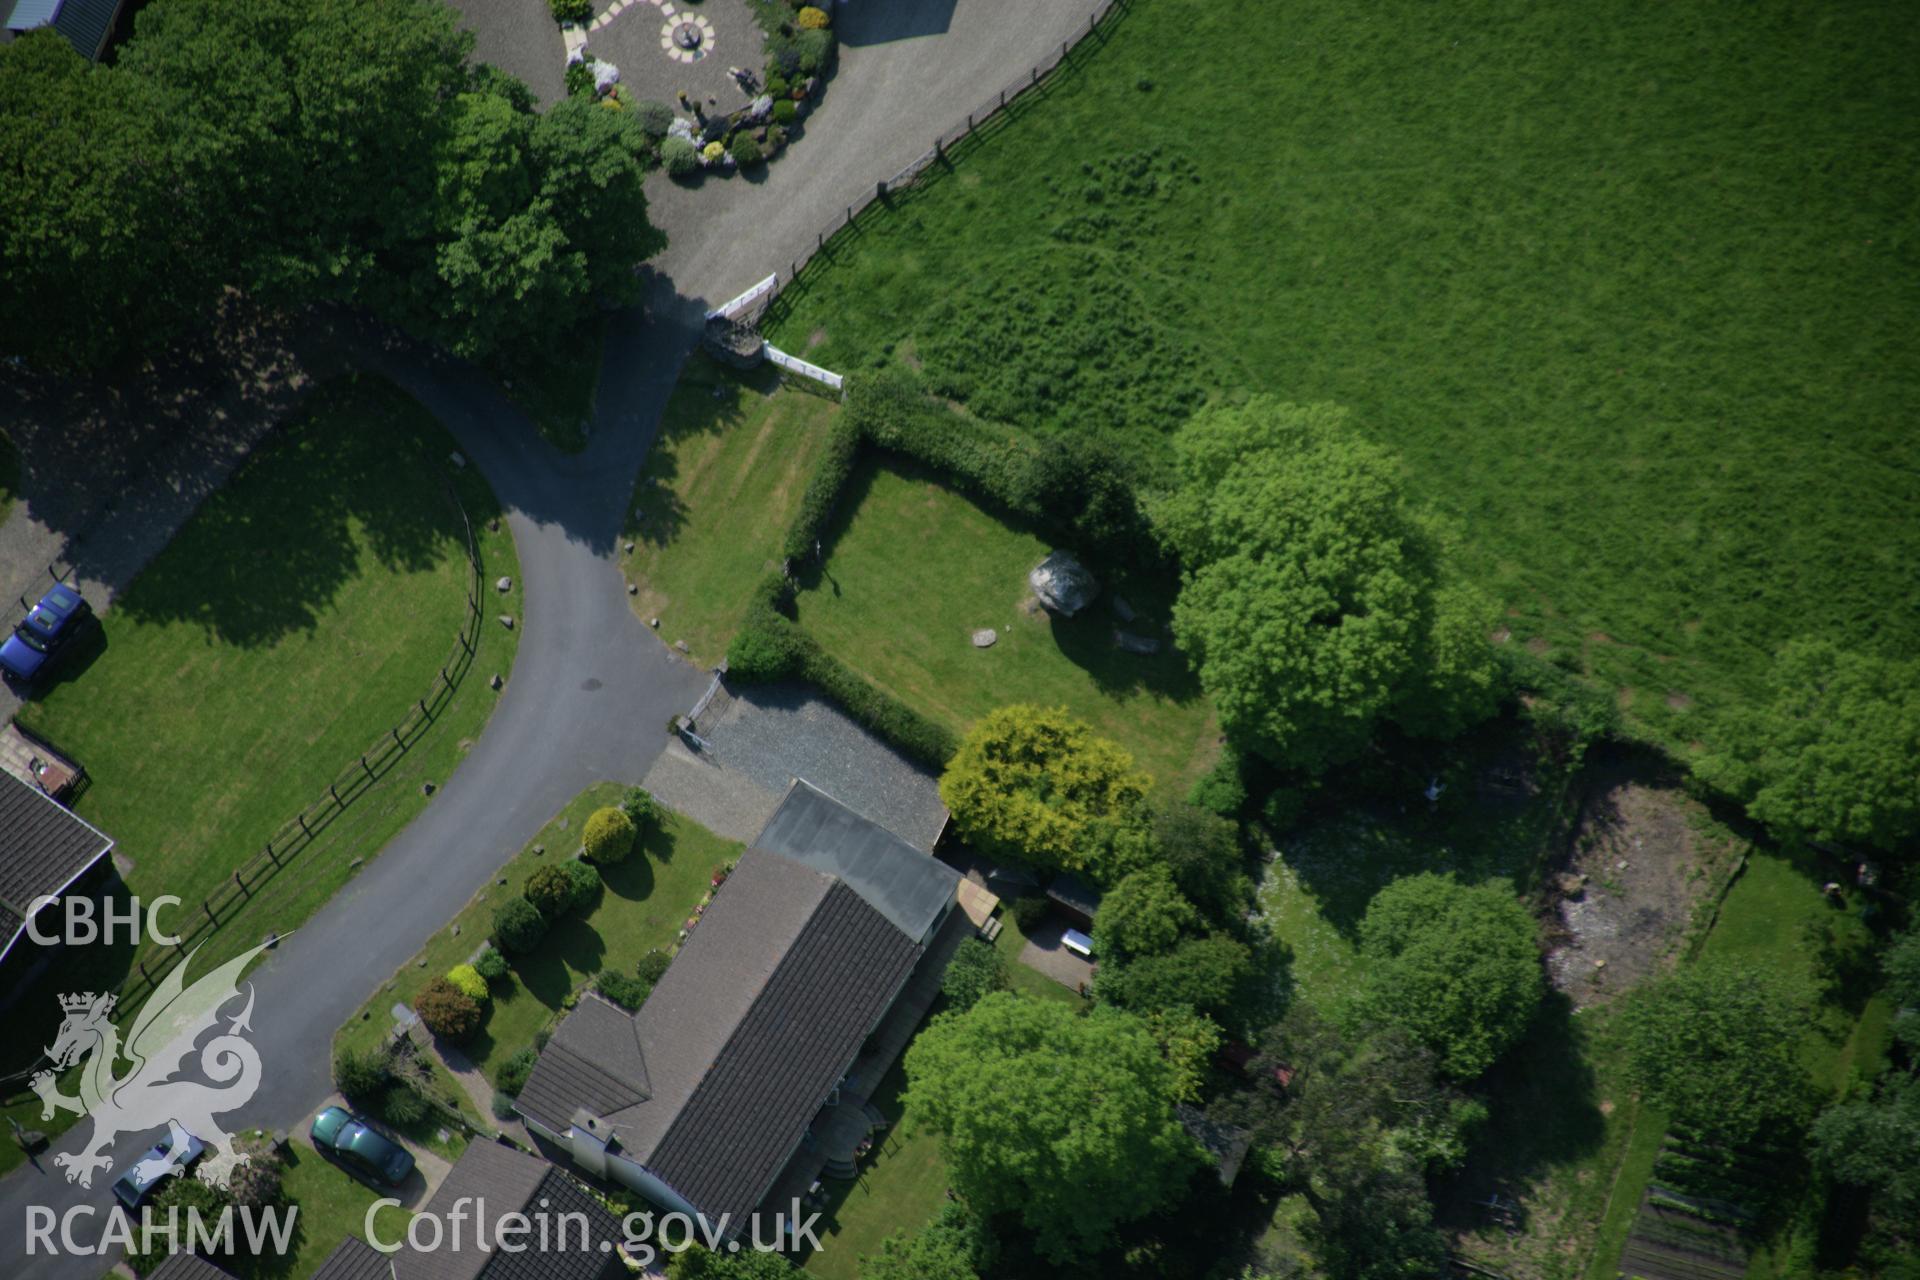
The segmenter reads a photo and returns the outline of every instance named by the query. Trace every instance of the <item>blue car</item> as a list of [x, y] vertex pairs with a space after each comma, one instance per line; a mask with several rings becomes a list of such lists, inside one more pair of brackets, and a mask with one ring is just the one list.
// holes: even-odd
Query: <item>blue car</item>
[[77, 591], [65, 585], [56, 585], [43, 596], [0, 647], [0, 671], [22, 682], [30, 682], [43, 673], [72, 645], [92, 619], [91, 609]]

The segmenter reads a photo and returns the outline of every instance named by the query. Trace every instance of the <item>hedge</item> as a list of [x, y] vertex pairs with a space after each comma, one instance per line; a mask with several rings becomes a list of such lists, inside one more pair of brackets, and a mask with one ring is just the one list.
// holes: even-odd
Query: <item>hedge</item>
[[812, 555], [841, 492], [849, 480], [862, 437], [860, 420], [853, 412], [851, 399], [847, 409], [833, 419], [825, 449], [813, 475], [810, 479], [785, 542], [783, 553], [789, 561], [803, 560]]

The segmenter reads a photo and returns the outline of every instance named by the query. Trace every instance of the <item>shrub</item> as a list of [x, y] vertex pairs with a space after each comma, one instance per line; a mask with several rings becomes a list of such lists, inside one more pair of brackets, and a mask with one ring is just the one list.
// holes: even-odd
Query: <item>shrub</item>
[[698, 154], [693, 144], [685, 138], [669, 136], [660, 141], [660, 159], [670, 177], [685, 177], [696, 171], [700, 166]]
[[664, 950], [654, 949], [642, 956], [636, 966], [636, 975], [650, 985], [656, 984], [669, 968], [672, 961], [672, 955]]
[[369, 1101], [377, 1097], [387, 1086], [392, 1078], [387, 1056], [376, 1051], [343, 1050], [335, 1057], [333, 1069], [334, 1082], [344, 1096], [357, 1103]]
[[421, 1020], [435, 1035], [455, 1043], [463, 1041], [479, 1029], [483, 1014], [480, 1003], [443, 977], [437, 977], [428, 981], [415, 999], [414, 1007]]
[[765, 92], [777, 100], [789, 97], [793, 86], [784, 77], [777, 75], [769, 75], [765, 84]]
[[456, 988], [477, 1002], [484, 1005], [491, 997], [486, 980], [473, 964], [462, 964], [456, 966], [446, 974], [447, 980]]
[[496, 1120], [504, 1122], [513, 1120], [516, 1114], [513, 1097], [497, 1090], [492, 1096], [490, 1103], [490, 1109], [493, 1116]]
[[782, 553], [789, 561], [804, 561], [812, 558], [836, 503], [850, 477], [863, 434], [861, 418], [852, 410], [860, 383], [855, 383], [855, 392], [849, 392], [849, 407], [834, 419], [820, 460], [811, 476], [785, 540]]
[[490, 983], [500, 981], [508, 977], [509, 967], [506, 958], [497, 948], [488, 947], [479, 954], [473, 963], [476, 972]]
[[798, 112], [798, 106], [791, 98], [781, 97], [774, 102], [772, 109], [772, 118], [775, 123], [782, 125], [790, 125], [796, 119]]
[[765, 153], [770, 158], [777, 154], [787, 145], [788, 135], [787, 129], [781, 125], [776, 123], [768, 125], [766, 131]]
[[637, 834], [643, 836], [659, 824], [662, 817], [661, 807], [655, 797], [644, 788], [636, 786], [627, 791], [620, 806], [634, 827]]
[[523, 897], [534, 906], [546, 920], [553, 921], [566, 913], [572, 906], [572, 885], [570, 877], [562, 865], [549, 863], [538, 868], [528, 877], [523, 890]]
[[831, 24], [830, 16], [823, 9], [809, 5], [800, 8], [796, 17], [796, 25], [803, 30], [820, 30], [828, 28]]
[[1235, 818], [1247, 802], [1247, 792], [1242, 778], [1239, 759], [1235, 753], [1228, 751], [1204, 774], [1195, 780], [1187, 796], [1188, 803], [1223, 818]]
[[1043, 922], [1049, 913], [1049, 902], [1044, 896], [1036, 893], [1015, 899], [1010, 909], [1017, 926], [1023, 934], [1029, 934]]
[[283, 1167], [278, 1157], [255, 1150], [245, 1163], [237, 1165], [231, 1172], [227, 1186], [228, 1196], [236, 1206], [259, 1208], [280, 1203], [281, 1198]]
[[964, 1012], [987, 994], [1007, 988], [1008, 978], [1004, 959], [993, 946], [978, 938], [969, 938], [961, 943], [950, 962], [943, 979], [942, 990], [956, 1011]]
[[583, 831], [582, 855], [587, 861], [596, 865], [611, 865], [621, 862], [632, 853], [636, 835], [634, 824], [620, 808], [609, 806], [598, 809], [589, 816]]
[[596, 975], [594, 982], [595, 988], [608, 999], [629, 1010], [639, 1009], [652, 989], [652, 984], [641, 979], [611, 970], [605, 970]]
[[766, 683], [790, 678], [799, 672], [801, 664], [800, 646], [790, 624], [775, 618], [770, 625], [748, 625], [736, 634], [727, 649], [728, 677], [747, 683]]
[[388, 1092], [382, 1107], [382, 1118], [391, 1126], [402, 1129], [417, 1124], [426, 1117], [428, 1109], [425, 1101], [413, 1088], [398, 1084]]
[[589, 64], [583, 61], [569, 65], [565, 71], [564, 80], [565, 91], [571, 97], [590, 97], [596, 92], [596, 84], [594, 75]]
[[738, 166], [744, 168], [763, 163], [764, 157], [761, 148], [751, 134], [743, 131], [735, 134], [729, 151]]
[[517, 1096], [525, 1084], [537, 1061], [537, 1052], [531, 1047], [517, 1051], [503, 1062], [497, 1072], [496, 1085], [500, 1092], [511, 1097]]
[[645, 134], [657, 142], [665, 138], [676, 114], [668, 104], [654, 100], [641, 100], [634, 104], [636, 119]]
[[508, 954], [522, 954], [536, 947], [547, 931], [547, 919], [525, 897], [516, 897], [498, 907], [494, 912], [491, 939], [497, 947]]
[[822, 72], [831, 64], [835, 46], [835, 39], [831, 30], [824, 28], [801, 30], [794, 38], [793, 45], [796, 56], [796, 69], [807, 76]]
[[584, 912], [592, 906], [601, 890], [601, 878], [595, 867], [581, 860], [575, 859], [563, 864], [571, 895], [569, 909]]
[[548, 0], [550, 11], [555, 21], [564, 24], [574, 24], [588, 22], [592, 16], [590, 0]]
[[716, 139], [707, 143], [701, 151], [701, 159], [710, 166], [718, 162], [725, 153], [725, 148], [723, 143]]

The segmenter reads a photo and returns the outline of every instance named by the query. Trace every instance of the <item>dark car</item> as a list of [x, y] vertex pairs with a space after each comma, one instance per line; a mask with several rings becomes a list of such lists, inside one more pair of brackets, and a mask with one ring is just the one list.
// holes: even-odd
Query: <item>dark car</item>
[[182, 1129], [177, 1131], [180, 1146], [176, 1152], [174, 1132], [160, 1141], [135, 1162], [112, 1186], [114, 1198], [129, 1210], [136, 1210], [165, 1178], [185, 1171], [205, 1152], [205, 1144], [199, 1139]]
[[356, 1174], [390, 1186], [398, 1186], [406, 1180], [414, 1166], [414, 1159], [404, 1148], [375, 1131], [363, 1120], [339, 1106], [330, 1106], [316, 1116], [311, 1129], [311, 1137], [316, 1149]]
[[73, 643], [93, 620], [90, 607], [76, 590], [61, 583], [44, 594], [0, 647], [0, 670], [22, 682], [30, 682], [48, 670], [59, 658], [73, 647]]

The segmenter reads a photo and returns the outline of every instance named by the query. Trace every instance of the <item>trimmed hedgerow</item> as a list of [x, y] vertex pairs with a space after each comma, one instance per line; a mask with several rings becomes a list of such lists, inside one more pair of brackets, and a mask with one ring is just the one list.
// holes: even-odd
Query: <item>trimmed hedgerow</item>
[[847, 408], [833, 419], [825, 447], [805, 490], [783, 547], [783, 553], [789, 561], [799, 561], [812, 556], [840, 494], [849, 480], [863, 435], [860, 416], [852, 411], [854, 401], [850, 398]]

